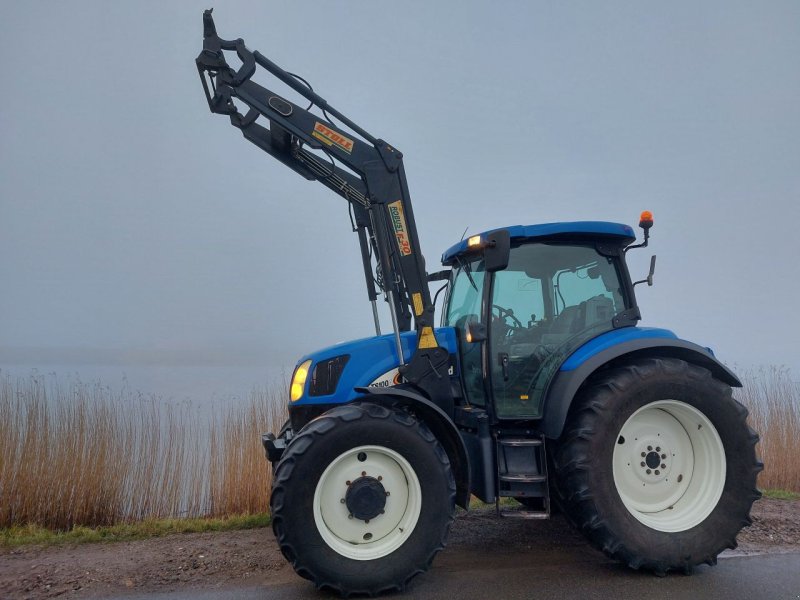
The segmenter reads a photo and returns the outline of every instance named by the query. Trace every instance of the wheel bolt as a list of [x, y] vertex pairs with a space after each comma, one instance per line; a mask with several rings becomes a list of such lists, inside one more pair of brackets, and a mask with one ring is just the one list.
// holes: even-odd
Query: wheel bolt
[[341, 500], [340, 498], [340, 503], [344, 504], [346, 502], [344, 498], [342, 498]]
[[653, 447], [652, 446], [648, 446], [647, 449], [648, 451], [652, 451], [653, 449]]
[[348, 519], [352, 519], [353, 517], [353, 515], [352, 514], [348, 514]]
[[646, 465], [646, 464], [643, 460], [640, 464], [641, 467], [645, 467]]
[[655, 475], [660, 475], [660, 471], [659, 470], [655, 470]]
[[390, 496], [390, 492], [388, 491], [387, 490], [385, 494], [387, 497]]
[[362, 471], [361, 473], [362, 477], [365, 477], [366, 475], [366, 471]]
[[377, 479], [378, 481], [382, 481], [382, 476], [378, 476]]
[[664, 463], [662, 463], [661, 466], [662, 469], [665, 469], [666, 468], [666, 464]]
[[662, 452], [661, 457], [662, 459], [666, 459], [666, 454], [663, 454]]
[[651, 474], [651, 470], [649, 469], [647, 469], [646, 472], [648, 475]]
[[370, 521], [369, 519], [365, 519], [364, 522], [368, 524]]
[[644, 457], [646, 456], [646, 452], [641, 452], [641, 456]]
[[661, 448], [660, 447], [656, 447], [656, 452], [661, 452]]
[[351, 481], [347, 480], [349, 481], [346, 481], [346, 485], [349, 486], [351, 485]]

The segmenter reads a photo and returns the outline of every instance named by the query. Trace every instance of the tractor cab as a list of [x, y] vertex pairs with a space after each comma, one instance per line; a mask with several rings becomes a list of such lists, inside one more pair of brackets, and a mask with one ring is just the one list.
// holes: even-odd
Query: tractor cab
[[614, 329], [634, 325], [639, 317], [631, 282], [624, 260], [624, 249], [636, 239], [632, 228], [622, 224], [599, 222], [578, 222], [508, 227], [508, 244], [496, 243], [494, 231], [474, 236], [452, 247], [443, 254], [442, 263], [453, 268], [442, 324], [457, 329], [465, 403], [486, 409], [495, 419], [536, 419], [542, 416], [543, 398], [549, 381], [572, 352], [589, 340]]

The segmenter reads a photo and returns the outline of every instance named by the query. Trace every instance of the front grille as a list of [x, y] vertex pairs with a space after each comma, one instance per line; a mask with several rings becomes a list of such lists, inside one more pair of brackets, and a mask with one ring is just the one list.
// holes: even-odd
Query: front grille
[[315, 366], [312, 372], [309, 388], [309, 396], [320, 396], [333, 394], [335, 391], [344, 368], [350, 358], [349, 354], [336, 357], [318, 362]]

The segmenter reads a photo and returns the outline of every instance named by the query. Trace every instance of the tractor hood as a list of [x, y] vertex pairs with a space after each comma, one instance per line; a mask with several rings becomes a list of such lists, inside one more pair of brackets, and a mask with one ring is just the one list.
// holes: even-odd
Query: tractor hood
[[[303, 395], [297, 401], [291, 402], [291, 406], [317, 404], [325, 404], [349, 402], [361, 395], [354, 388], [371, 386], [388, 387], [399, 383], [399, 375], [397, 370], [399, 363], [394, 333], [339, 343], [304, 356], [298, 361], [297, 367], [310, 360], [308, 376], [304, 384]], [[457, 351], [457, 341], [454, 327], [435, 328], [435, 335], [440, 345], [446, 348], [451, 355], [455, 355]], [[409, 361], [416, 344], [417, 333], [413, 331], [401, 333], [404, 361]]]

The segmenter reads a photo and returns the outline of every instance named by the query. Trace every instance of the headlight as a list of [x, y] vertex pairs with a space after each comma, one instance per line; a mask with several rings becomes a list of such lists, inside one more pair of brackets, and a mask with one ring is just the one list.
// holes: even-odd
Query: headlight
[[293, 375], [290, 390], [290, 397], [291, 401], [298, 401], [303, 395], [305, 383], [307, 379], [312, 360], [307, 360], [297, 367]]

